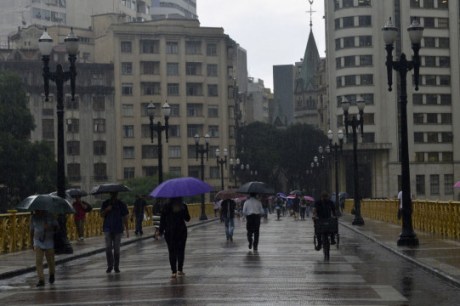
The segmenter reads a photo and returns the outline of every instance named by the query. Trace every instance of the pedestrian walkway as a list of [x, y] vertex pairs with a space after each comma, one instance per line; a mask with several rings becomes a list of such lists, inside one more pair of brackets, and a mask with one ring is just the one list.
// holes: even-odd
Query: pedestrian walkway
[[456, 240], [443, 239], [442, 237], [432, 234], [421, 232], [416, 232], [419, 242], [419, 247], [403, 247], [397, 246], [397, 241], [401, 232], [402, 226], [369, 219], [365, 219], [365, 225], [361, 227], [351, 225], [354, 215], [344, 215], [341, 219], [341, 224], [365, 236], [380, 245], [414, 263], [430, 272], [435, 274], [460, 287], [460, 241]]

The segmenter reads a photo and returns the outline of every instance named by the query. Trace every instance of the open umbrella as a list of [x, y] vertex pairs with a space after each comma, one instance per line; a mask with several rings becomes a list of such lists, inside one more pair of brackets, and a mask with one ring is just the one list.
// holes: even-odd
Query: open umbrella
[[182, 177], [180, 178], [176, 178], [165, 181], [156, 187], [149, 195], [155, 198], [166, 198], [183, 197], [196, 195], [206, 193], [212, 191], [212, 187], [208, 184], [196, 178], [190, 177]]
[[45, 210], [51, 213], [58, 214], [75, 213], [75, 211], [70, 203], [66, 200], [60, 197], [47, 194], [41, 194], [37, 195], [30, 196], [25, 199], [19, 203], [16, 207], [19, 210], [25, 210], [29, 211], [40, 210]]
[[217, 199], [221, 199], [221, 200], [237, 198], [243, 196], [243, 195], [237, 193], [235, 189], [226, 189], [218, 192], [215, 197]]
[[302, 195], [302, 192], [299, 190], [294, 190], [289, 193], [291, 195]]
[[460, 181], [457, 181], [454, 185], [455, 188], [460, 188]]
[[71, 196], [70, 197], [74, 198], [87, 196], [89, 194], [85, 191], [80, 189], [72, 188], [73, 189], [68, 189], [67, 188], [66, 193]]
[[116, 183], [106, 183], [108, 184], [103, 184], [95, 186], [91, 191], [90, 193], [93, 195], [101, 194], [106, 193], [120, 192], [124, 192], [131, 191], [131, 189], [126, 186], [122, 184]]
[[285, 193], [279, 192], [275, 195], [278, 197], [285, 199], [287, 198], [287, 195]]
[[[65, 195], [65, 200], [66, 200], [70, 203], [71, 203], [75, 200], [70, 196], [70, 194], [66, 192]], [[57, 193], [57, 191], [53, 191], [55, 192], [52, 192], [48, 195], [54, 196], [58, 196]]]
[[271, 188], [266, 184], [262, 182], [255, 181], [251, 181], [244, 184], [236, 191], [239, 193], [248, 193], [269, 194], [273, 194], [275, 193], [273, 189]]
[[304, 199], [308, 201], [314, 202], [315, 201], [313, 197], [311, 196], [304, 196]]

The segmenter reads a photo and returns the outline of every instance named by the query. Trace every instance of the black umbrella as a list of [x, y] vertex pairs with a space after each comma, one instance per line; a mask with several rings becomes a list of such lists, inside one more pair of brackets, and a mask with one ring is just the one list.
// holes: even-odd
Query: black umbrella
[[266, 184], [262, 182], [254, 181], [243, 184], [237, 191], [237, 193], [248, 193], [269, 194], [273, 194], [275, 193], [273, 189], [271, 188]]
[[87, 196], [89, 194], [85, 191], [80, 189], [73, 188], [71, 189], [67, 189], [66, 192], [70, 197], [74, 198]]
[[40, 210], [45, 210], [51, 213], [60, 214], [71, 213], [75, 213], [75, 211], [71, 204], [66, 200], [60, 197], [47, 194], [40, 194], [38, 195], [29, 196], [25, 199], [19, 203], [16, 207], [19, 210], [25, 210], [29, 211]]
[[131, 189], [126, 186], [122, 184], [116, 183], [106, 183], [108, 184], [103, 184], [96, 186], [92, 189], [90, 193], [93, 195], [101, 194], [105, 193], [122, 192], [131, 191]]

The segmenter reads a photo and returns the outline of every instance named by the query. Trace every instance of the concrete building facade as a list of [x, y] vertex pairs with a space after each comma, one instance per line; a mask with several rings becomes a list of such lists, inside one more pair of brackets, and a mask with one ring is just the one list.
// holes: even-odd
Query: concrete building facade
[[151, 13], [152, 19], [176, 18], [198, 19], [197, 12], [197, 5], [196, 0], [151, 0], [152, 15]]
[[[381, 29], [390, 16], [399, 30], [399, 36], [395, 45], [394, 59], [398, 59], [403, 51], [409, 58], [413, 54], [407, 30], [412, 18], [417, 18], [425, 29], [421, 45], [420, 89], [416, 92], [409, 72], [407, 77], [409, 145], [411, 178], [411, 189], [414, 197], [419, 198], [451, 200], [455, 198], [453, 185], [460, 175], [460, 140], [454, 135], [460, 124], [459, 83], [459, 35], [459, 3], [455, 1], [432, 0], [388, 1], [364, 0], [325, 1], [327, 62], [330, 130], [344, 129], [341, 101], [345, 98], [353, 103], [361, 95], [367, 104], [364, 110], [364, 134], [358, 146], [360, 187], [362, 197], [395, 197], [400, 189], [400, 126], [398, 102], [400, 92], [398, 74], [393, 72], [393, 92], [387, 90], [386, 52]], [[352, 181], [351, 141], [350, 137], [343, 158], [346, 175], [346, 191], [353, 191]], [[356, 113], [358, 109], [351, 107], [350, 114]]]

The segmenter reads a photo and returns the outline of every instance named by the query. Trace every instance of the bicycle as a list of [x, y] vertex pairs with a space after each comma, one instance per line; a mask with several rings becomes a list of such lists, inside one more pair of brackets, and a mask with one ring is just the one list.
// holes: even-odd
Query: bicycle
[[[315, 219], [314, 222], [315, 231], [314, 236], [314, 243], [315, 249], [319, 251], [323, 247], [324, 261], [329, 261], [330, 255], [330, 248], [331, 242], [330, 238], [335, 238], [336, 245], [337, 249], [339, 248], [340, 236], [338, 230], [338, 222], [337, 218], [329, 218], [327, 219]], [[321, 241], [321, 244], [318, 242]]]

